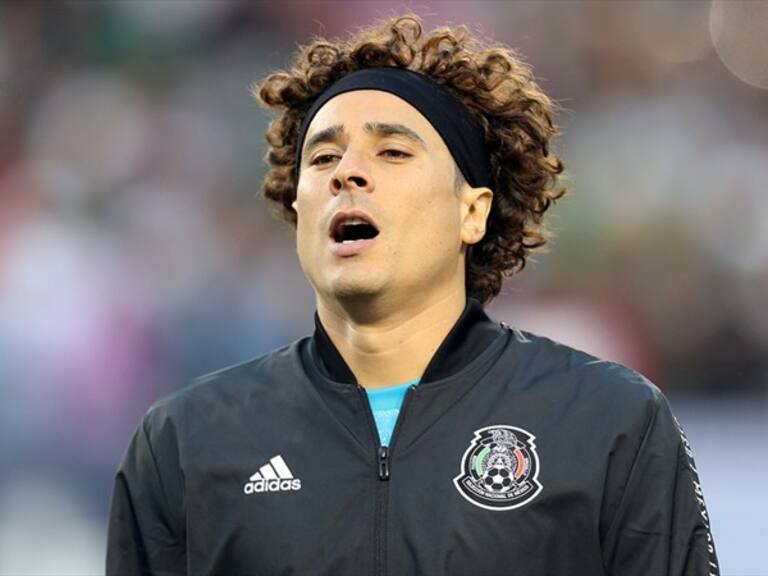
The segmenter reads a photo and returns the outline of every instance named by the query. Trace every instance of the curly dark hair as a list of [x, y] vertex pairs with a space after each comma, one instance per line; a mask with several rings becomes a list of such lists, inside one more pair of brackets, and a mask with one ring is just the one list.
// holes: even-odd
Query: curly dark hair
[[465, 282], [468, 295], [486, 304], [500, 292], [502, 280], [521, 271], [533, 250], [543, 247], [552, 236], [542, 223], [545, 211], [566, 193], [566, 188], [558, 185], [558, 176], [565, 169], [562, 160], [550, 152], [550, 140], [561, 131], [552, 121], [557, 106], [536, 84], [529, 66], [510, 48], [500, 45], [484, 45], [472, 37], [466, 27], [440, 28], [424, 35], [420, 18], [411, 13], [358, 31], [347, 40], [333, 42], [319, 38], [300, 48], [290, 71], [278, 70], [250, 88], [253, 96], [264, 105], [277, 111], [278, 115], [270, 124], [265, 136], [269, 146], [265, 159], [269, 166], [263, 185], [263, 191], [277, 217], [296, 227], [297, 216], [292, 207], [297, 187], [293, 172], [296, 160], [298, 132], [302, 119], [317, 96], [340, 78], [359, 69], [375, 67], [397, 67], [419, 72], [446, 88], [465, 105], [482, 127], [491, 156], [493, 200], [484, 238], [467, 249]]

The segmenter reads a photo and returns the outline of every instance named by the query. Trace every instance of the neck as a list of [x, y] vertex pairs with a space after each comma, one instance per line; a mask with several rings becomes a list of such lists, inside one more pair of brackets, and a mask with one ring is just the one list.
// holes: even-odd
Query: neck
[[460, 316], [466, 305], [466, 295], [463, 289], [455, 291], [429, 301], [394, 307], [389, 311], [376, 313], [376, 307], [370, 307], [364, 318], [350, 314], [340, 305], [328, 305], [318, 298], [317, 305], [318, 316], [329, 337], [361, 386], [372, 388], [392, 385], [420, 378], [434, 354]]

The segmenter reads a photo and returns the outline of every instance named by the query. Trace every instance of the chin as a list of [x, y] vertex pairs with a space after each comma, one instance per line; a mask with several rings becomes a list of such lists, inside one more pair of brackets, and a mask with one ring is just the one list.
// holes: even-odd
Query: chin
[[369, 298], [377, 295], [381, 293], [383, 287], [379, 281], [369, 275], [355, 275], [358, 277], [350, 277], [353, 275], [345, 274], [344, 277], [338, 277], [331, 280], [327, 285], [327, 292], [335, 298], [341, 300], [345, 299], [352, 300], [359, 298]]
[[352, 300], [360, 298], [370, 298], [380, 293], [380, 290], [364, 283], [344, 283], [341, 285], [335, 285], [331, 287], [330, 292], [336, 299], [343, 300]]

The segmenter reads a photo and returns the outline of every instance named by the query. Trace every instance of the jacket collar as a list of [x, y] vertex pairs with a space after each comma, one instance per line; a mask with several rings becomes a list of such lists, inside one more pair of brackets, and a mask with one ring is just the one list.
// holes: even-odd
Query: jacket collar
[[[504, 330], [503, 326], [491, 320], [486, 314], [481, 303], [473, 298], [468, 298], [464, 310], [435, 353], [422, 376], [420, 383], [425, 383], [442, 379], [458, 372], [479, 355]], [[318, 314], [314, 312], [315, 330], [308, 347], [313, 365], [328, 379], [339, 382], [357, 384], [356, 378], [321, 324]]]

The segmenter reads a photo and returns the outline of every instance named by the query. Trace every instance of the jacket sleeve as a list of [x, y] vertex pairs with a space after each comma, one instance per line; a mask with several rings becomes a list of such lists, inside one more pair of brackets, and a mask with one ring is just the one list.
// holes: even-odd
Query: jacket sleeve
[[653, 387], [654, 396], [650, 412], [650, 418], [624, 483], [620, 488], [619, 503], [603, 543], [603, 550], [606, 572], [612, 576], [719, 576], [720, 572], [710, 528], [710, 520], [706, 507], [690, 444], [672, 412], [666, 399], [657, 388]]
[[171, 423], [167, 422], [153, 425], [149, 412], [136, 431], [115, 476], [108, 529], [106, 563], [106, 576], [177, 576], [186, 574], [186, 549], [183, 517], [183, 477], [178, 465], [178, 451]]

